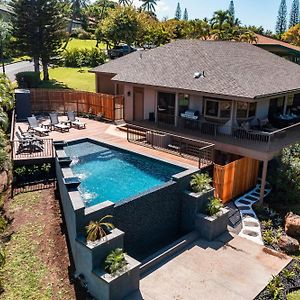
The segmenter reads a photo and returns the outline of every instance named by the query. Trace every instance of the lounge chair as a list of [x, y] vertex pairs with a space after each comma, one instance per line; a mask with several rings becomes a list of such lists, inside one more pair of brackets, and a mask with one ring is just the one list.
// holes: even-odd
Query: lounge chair
[[40, 144], [38, 140], [27, 139], [23, 139], [19, 132], [16, 132], [16, 135], [19, 143], [17, 153], [19, 154], [24, 152], [28, 152], [32, 153], [33, 152], [40, 152], [44, 150], [43, 146]]
[[71, 126], [73, 126], [78, 129], [82, 129], [86, 128], [86, 124], [82, 122], [77, 119], [76, 120], [75, 113], [73, 111], [69, 111], [68, 113], [67, 111], [68, 122], [70, 122]]
[[28, 132], [24, 132], [20, 126], [18, 126], [18, 129], [20, 133], [22, 139], [27, 140], [35, 141], [41, 145], [43, 145], [44, 142], [43, 139], [39, 138], [32, 133]]
[[50, 130], [43, 127], [39, 125], [37, 120], [35, 116], [32, 116], [27, 118], [29, 125], [29, 129], [33, 130], [33, 131], [41, 136], [42, 135], [49, 135]]
[[56, 113], [50, 113], [49, 116], [50, 116], [50, 120], [51, 124], [54, 128], [55, 129], [57, 129], [61, 131], [62, 132], [68, 132], [70, 127], [67, 125], [59, 121], [58, 116], [58, 114]]

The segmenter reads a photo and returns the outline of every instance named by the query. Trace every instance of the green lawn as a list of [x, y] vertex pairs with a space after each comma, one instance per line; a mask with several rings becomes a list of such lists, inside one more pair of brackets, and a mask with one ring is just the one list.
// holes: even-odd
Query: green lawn
[[[82, 49], [86, 48], [87, 49], [91, 49], [95, 47], [96, 47], [96, 40], [86, 40], [76, 39], [72, 38], [69, 42], [66, 49], [68, 50], [75, 49], [75, 48]], [[101, 49], [106, 47], [105, 46], [104, 44], [99, 44], [99, 48]]]
[[69, 88], [73, 89], [86, 91], [95, 92], [95, 77], [94, 73], [88, 73], [89, 68], [75, 68], [57, 67], [49, 70], [50, 78], [51, 80], [48, 82], [42, 82], [40, 88]]

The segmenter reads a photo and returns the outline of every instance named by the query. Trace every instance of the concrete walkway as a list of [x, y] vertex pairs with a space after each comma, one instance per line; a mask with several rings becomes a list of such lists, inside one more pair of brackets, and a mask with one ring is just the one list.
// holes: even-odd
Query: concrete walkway
[[186, 250], [167, 262], [159, 266], [140, 281], [140, 293], [132, 296], [125, 300], [136, 300], [140, 299], [153, 300], [211, 300], [239, 300], [244, 299], [252, 300], [266, 286], [272, 275], [278, 273], [290, 262], [290, 258], [275, 252], [272, 252], [264, 247], [237, 236], [232, 237], [230, 234], [220, 237], [216, 242], [207, 242], [203, 240], [199, 240], [194, 243]]

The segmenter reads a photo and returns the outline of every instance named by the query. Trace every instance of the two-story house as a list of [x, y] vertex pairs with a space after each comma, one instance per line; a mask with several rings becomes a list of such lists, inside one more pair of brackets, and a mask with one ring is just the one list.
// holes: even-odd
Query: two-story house
[[300, 141], [300, 66], [253, 45], [244, 43], [217, 41], [179, 40], [148, 51], [139, 51], [109, 62], [93, 69], [96, 76], [97, 92], [124, 95], [124, 118], [126, 122], [142, 125], [149, 128], [161, 128], [185, 136], [210, 142], [215, 145], [215, 161], [224, 163], [231, 162], [236, 157], [246, 157], [260, 162], [262, 183], [261, 198], [263, 198], [269, 161], [277, 155], [286, 146]]

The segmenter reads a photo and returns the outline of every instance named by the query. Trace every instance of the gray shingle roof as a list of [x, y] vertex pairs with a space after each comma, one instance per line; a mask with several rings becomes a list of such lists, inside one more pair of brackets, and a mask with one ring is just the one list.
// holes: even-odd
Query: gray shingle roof
[[[95, 72], [116, 74], [113, 79], [117, 81], [138, 84], [179, 89], [229, 96], [248, 98], [260, 97], [290, 91], [300, 90], [300, 66], [250, 44], [244, 43], [217, 41], [178, 40], [171, 43], [142, 53], [138, 51], [95, 68], [90, 71]], [[205, 71], [205, 78], [194, 79], [194, 72]]]

